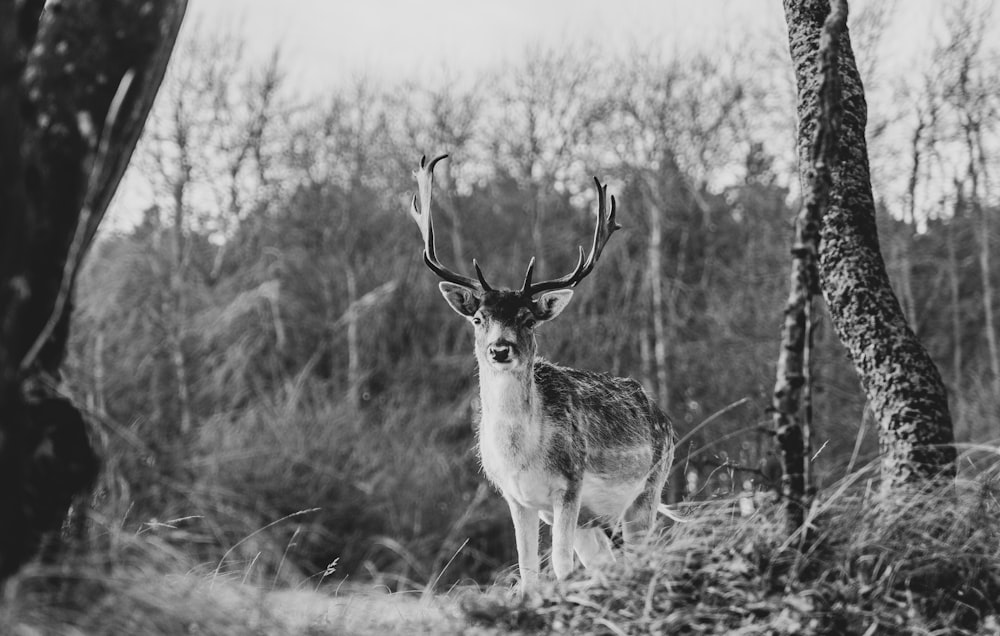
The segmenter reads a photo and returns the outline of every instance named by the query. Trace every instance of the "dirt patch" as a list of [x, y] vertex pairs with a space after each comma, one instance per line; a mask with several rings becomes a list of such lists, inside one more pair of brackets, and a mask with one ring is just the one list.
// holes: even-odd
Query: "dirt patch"
[[323, 634], [381, 635], [390, 633], [411, 634], [457, 634], [462, 632], [462, 624], [453, 605], [445, 598], [421, 599], [418, 594], [396, 593], [392, 594], [376, 589], [353, 589], [348, 592], [341, 591], [334, 595], [306, 590], [284, 590], [267, 593], [266, 598], [272, 617], [288, 627], [288, 633]]

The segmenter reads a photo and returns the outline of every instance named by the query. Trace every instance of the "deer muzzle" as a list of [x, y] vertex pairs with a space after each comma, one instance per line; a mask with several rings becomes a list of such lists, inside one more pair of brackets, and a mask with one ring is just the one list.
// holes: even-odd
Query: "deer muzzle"
[[502, 365], [510, 364], [516, 361], [516, 344], [505, 340], [498, 340], [488, 346], [487, 351], [488, 357], [491, 362]]

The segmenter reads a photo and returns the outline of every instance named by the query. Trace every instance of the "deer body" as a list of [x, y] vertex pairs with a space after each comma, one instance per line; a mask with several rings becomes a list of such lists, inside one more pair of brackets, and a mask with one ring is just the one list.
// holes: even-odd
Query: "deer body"
[[553, 492], [566, 490], [571, 481], [581, 483], [581, 519], [585, 522], [601, 519], [614, 521], [624, 514], [629, 503], [643, 491], [650, 476], [659, 476], [657, 468], [670, 454], [665, 452], [667, 420], [657, 407], [649, 401], [638, 383], [601, 374], [563, 368], [540, 359], [534, 363], [532, 373], [516, 379], [480, 367], [480, 386], [482, 417], [479, 432], [480, 457], [486, 476], [509, 497], [521, 504], [551, 514]]
[[606, 214], [606, 188], [597, 182], [599, 200], [598, 223], [590, 256], [585, 260], [582, 248], [576, 271], [562, 278], [532, 284], [532, 260], [520, 291], [491, 288], [474, 260], [478, 281], [454, 273], [439, 264], [434, 249], [430, 205], [430, 190], [433, 166], [441, 158], [422, 163], [417, 175], [422, 206], [418, 211], [415, 196], [412, 212], [424, 236], [426, 264], [441, 277], [440, 290], [450, 306], [474, 326], [482, 413], [478, 434], [479, 455], [485, 475], [500, 490], [509, 507], [515, 531], [522, 589], [530, 589], [539, 574], [538, 519], [552, 526], [553, 569], [560, 580], [573, 571], [575, 551], [586, 568], [597, 568], [613, 558], [605, 529], [621, 524], [626, 545], [635, 545], [652, 526], [673, 455], [673, 438], [668, 419], [634, 380], [558, 366], [536, 356], [535, 328], [559, 316], [572, 297], [571, 289], [592, 270], [609, 236], [616, 230], [614, 196], [610, 212]]

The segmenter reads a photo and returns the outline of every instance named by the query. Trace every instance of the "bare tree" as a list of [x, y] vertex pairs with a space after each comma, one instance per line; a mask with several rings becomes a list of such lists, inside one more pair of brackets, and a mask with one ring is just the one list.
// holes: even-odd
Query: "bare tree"
[[[466, 86], [457, 75], [450, 72], [429, 86], [423, 82], [409, 82], [403, 85], [400, 92], [392, 96], [405, 113], [399, 136], [406, 140], [406, 146], [398, 154], [400, 161], [398, 172], [405, 175], [412, 170], [410, 155], [413, 149], [435, 149], [455, 157], [461, 157], [463, 161], [448, 161], [439, 166], [437, 179], [443, 185], [436, 197], [436, 204], [442, 213], [436, 231], [440, 237], [449, 239], [452, 261], [468, 265], [470, 261], [463, 225], [472, 219], [469, 203], [472, 192], [462, 193], [457, 186], [470, 182], [467, 175], [474, 169], [484, 170], [489, 167], [490, 154], [483, 143], [484, 104], [488, 98], [482, 82], [473, 82]], [[438, 335], [443, 349], [455, 355], [466, 350], [460, 335], [463, 325], [446, 321]]]
[[501, 117], [495, 126], [495, 136], [490, 140], [500, 161], [519, 184], [525, 184], [528, 190], [523, 203], [529, 219], [532, 255], [536, 258], [537, 271], [546, 272], [549, 264], [544, 252], [543, 230], [546, 210], [556, 183], [565, 179], [567, 167], [572, 165], [572, 157], [578, 153], [593, 121], [588, 115], [594, 89], [595, 76], [593, 72], [597, 59], [591, 50], [573, 50], [533, 49], [521, 66], [506, 69], [496, 80]]
[[6, 70], [0, 81], [0, 223], [0, 403], [0, 579], [10, 575], [36, 551], [42, 534], [60, 524], [74, 495], [90, 488], [98, 466], [80, 412], [59, 390], [59, 369], [66, 350], [73, 284], [82, 259], [129, 160], [160, 83], [186, 8], [185, 1], [138, 3], [121, 0], [83, 0], [73, 3], [6, 0], [0, 2], [0, 62]]
[[957, 221], [960, 216], [964, 204], [960, 182], [955, 181], [955, 200], [953, 208], [952, 222], [948, 226], [946, 242], [947, 246], [949, 281], [950, 318], [952, 337], [953, 388], [957, 390], [962, 384], [963, 346], [963, 327], [961, 307], [961, 286], [960, 265], [957, 246], [958, 240], [956, 235], [958, 232]]
[[953, 19], [951, 41], [943, 53], [952, 58], [953, 80], [947, 90], [949, 100], [957, 115], [961, 141], [966, 159], [965, 176], [968, 186], [968, 203], [979, 225], [979, 246], [978, 261], [980, 267], [984, 328], [994, 396], [1000, 395], [1000, 345], [997, 340], [991, 258], [991, 212], [984, 203], [985, 193], [989, 191], [989, 176], [986, 147], [983, 138], [984, 128], [988, 127], [992, 112], [990, 101], [994, 98], [999, 83], [996, 77], [987, 76], [983, 68], [989, 64], [980, 59], [983, 47], [984, 27], [988, 13], [975, 13], [968, 4], [963, 4]]
[[934, 114], [932, 109], [928, 114], [918, 105], [916, 109], [916, 122], [914, 123], [910, 139], [910, 150], [911, 168], [908, 175], [906, 191], [906, 212], [903, 220], [906, 227], [905, 234], [896, 238], [893, 248], [897, 254], [900, 266], [901, 303], [908, 323], [915, 326], [918, 321], [913, 283], [913, 267], [911, 251], [913, 236], [917, 226], [917, 189], [919, 184], [926, 136], [934, 124]]
[[[430, 148], [446, 150], [451, 155], [470, 159], [477, 153], [478, 127], [482, 117], [483, 92], [479, 86], [463, 87], [458, 77], [448, 73], [438, 84], [428, 87], [420, 83], [409, 83], [403, 86], [403, 94], [398, 96], [406, 114], [402, 135], [409, 141], [409, 148]], [[449, 185], [455, 182], [455, 162], [446, 162], [441, 167], [441, 175], [437, 178], [443, 182], [445, 191], [436, 198], [446, 216], [447, 224], [444, 228], [450, 227], [449, 235], [454, 260], [464, 264], [468, 263], [462, 232], [463, 214], [467, 212], [462, 206], [462, 202]]]
[[[681, 308], [690, 253], [691, 236], [700, 230], [683, 221], [672, 221], [688, 206], [704, 228], [711, 227], [711, 208], [704, 199], [704, 187], [720, 157], [737, 109], [743, 97], [742, 87], [708, 59], [698, 56], [692, 59], [663, 62], [651, 55], [640, 55], [626, 71], [628, 75], [627, 89], [617, 98], [610, 135], [619, 140], [615, 149], [627, 174], [637, 180], [648, 221], [649, 238], [646, 251], [645, 282], [649, 290], [649, 325], [644, 327], [640, 336], [640, 350], [649, 370], [647, 381], [662, 406], [669, 411], [674, 399], [670, 390], [672, 371], [671, 362], [678, 339], [676, 332], [683, 315]], [[702, 282], [706, 281], [712, 265], [711, 251], [707, 249], [703, 259]], [[673, 268], [665, 267], [665, 261], [673, 264]]]
[[[323, 338], [316, 349], [328, 363], [330, 375], [344, 374], [346, 402], [356, 408], [361, 407], [365, 383], [374, 365], [370, 349], [366, 351], [366, 331], [364, 321], [370, 310], [384, 302], [396, 285], [395, 280], [372, 280], [392, 269], [372, 246], [384, 243], [391, 234], [387, 232], [384, 200], [394, 188], [384, 182], [384, 173], [375, 166], [395, 165], [390, 157], [388, 99], [384, 91], [370, 80], [359, 79], [334, 94], [322, 112], [306, 118], [297, 129], [292, 142], [293, 176], [301, 203], [296, 203], [298, 222], [317, 226], [314, 239], [319, 247], [318, 262], [302, 263], [305, 252], [283, 256], [291, 267], [310, 269], [310, 274], [300, 283], [317, 286], [323, 320]], [[344, 369], [335, 368], [334, 363], [342, 349], [346, 349]]]
[[[953, 430], [944, 386], [934, 362], [908, 325], [890, 285], [878, 242], [865, 136], [867, 108], [847, 29], [841, 36], [839, 63], [843, 116], [836, 163], [832, 170], [831, 201], [820, 226], [819, 265], [821, 288], [838, 335], [853, 360], [878, 426], [884, 485], [889, 487], [954, 471]], [[792, 62], [797, 80], [799, 129], [798, 142], [800, 173], [807, 180], [813, 138], [821, 117], [819, 57], [821, 29], [830, 9], [829, 0], [784, 0]]]
[[[227, 247], [235, 228], [251, 209], [260, 213], [270, 180], [262, 147], [266, 136], [275, 125], [276, 97], [282, 78], [275, 55], [259, 71], [244, 64], [244, 41], [233, 33], [203, 33], [196, 29], [185, 32], [136, 155], [138, 168], [128, 178], [146, 182], [152, 190], [157, 206], [166, 213], [163, 219], [153, 214], [157, 233], [163, 234], [169, 259], [160, 259], [157, 253], [146, 255], [160, 282], [160, 300], [151, 317], [171, 365], [178, 430], [186, 435], [194, 426], [191, 392], [190, 349], [193, 281], [214, 285], [226, 260]], [[210, 269], [199, 279], [191, 264], [193, 248], [188, 236], [196, 229], [211, 236], [216, 252]]]

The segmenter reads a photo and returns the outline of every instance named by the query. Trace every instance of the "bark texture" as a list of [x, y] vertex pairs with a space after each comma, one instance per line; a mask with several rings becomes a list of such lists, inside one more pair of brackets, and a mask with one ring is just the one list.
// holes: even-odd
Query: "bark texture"
[[[879, 248], [865, 136], [867, 109], [862, 85], [852, 51], [848, 29], [841, 34], [839, 64], [842, 98], [842, 117], [836, 163], [832, 171], [831, 201], [820, 228], [819, 268], [821, 288], [839, 338], [848, 350], [857, 370], [878, 427], [885, 488], [954, 472], [953, 434], [946, 393], [939, 372], [906, 321], [890, 283]], [[784, 0], [791, 56], [798, 86], [798, 148], [800, 171], [805, 181], [814, 133], [821, 116], [819, 60], [821, 28], [830, 10], [829, 0]]]
[[68, 335], [73, 281], [79, 264], [126, 167], [162, 77], [185, 10], [185, 0], [134, 2], [127, 0], [80, 0], [73, 2], [30, 0], [0, 0], [0, 582], [36, 552], [42, 534], [59, 526], [74, 496], [89, 489], [99, 466], [87, 436], [86, 425], [76, 406], [58, 392], [59, 373]]

